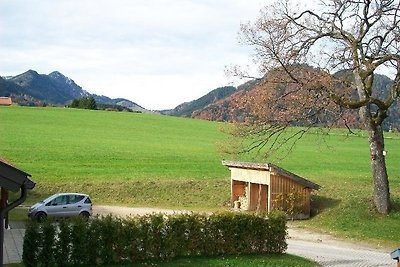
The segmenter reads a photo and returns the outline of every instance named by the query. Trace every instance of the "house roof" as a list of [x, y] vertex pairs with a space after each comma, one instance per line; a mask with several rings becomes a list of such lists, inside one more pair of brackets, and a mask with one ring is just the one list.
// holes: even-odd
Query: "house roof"
[[27, 177], [31, 177], [31, 175], [23, 171], [18, 169], [13, 166], [8, 162], [5, 160], [0, 158], [0, 187], [4, 187], [5, 189], [10, 191], [17, 192], [21, 187], [23, 184], [28, 189], [33, 189], [35, 185], [35, 183]]
[[0, 105], [11, 105], [12, 103], [12, 99], [9, 97], [0, 97]]
[[228, 167], [239, 168], [244, 169], [261, 170], [266, 171], [275, 172], [292, 180], [295, 182], [300, 184], [306, 187], [317, 190], [321, 188], [319, 185], [308, 180], [293, 173], [283, 169], [273, 164], [269, 163], [257, 163], [247, 162], [231, 161], [225, 160], [221, 162], [223, 163], [222, 164]]

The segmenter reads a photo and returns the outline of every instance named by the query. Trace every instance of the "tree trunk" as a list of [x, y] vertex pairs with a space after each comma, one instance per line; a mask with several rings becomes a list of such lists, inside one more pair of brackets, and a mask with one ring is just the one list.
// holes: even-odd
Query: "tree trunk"
[[[384, 147], [384, 139], [383, 130], [381, 124], [377, 124], [372, 116], [370, 106], [367, 105], [360, 108], [359, 111], [360, 118], [369, 134], [369, 138], [371, 162], [372, 174], [374, 189], [373, 194], [374, 204], [378, 212], [382, 214], [388, 214], [390, 211], [390, 197], [388, 177], [386, 167], [385, 156], [383, 155]], [[354, 73], [353, 71], [358, 94], [361, 101], [367, 98], [362, 81], [359, 73], [355, 69]]]
[[372, 122], [370, 122], [370, 126], [368, 130], [369, 134], [369, 139], [371, 159], [371, 163], [372, 173], [374, 185], [374, 203], [376, 208], [379, 213], [384, 214], [388, 214], [391, 208], [390, 205], [390, 197], [389, 184], [387, 172], [386, 167], [385, 157], [383, 153], [384, 149], [384, 140], [383, 131], [381, 125], [376, 125]]

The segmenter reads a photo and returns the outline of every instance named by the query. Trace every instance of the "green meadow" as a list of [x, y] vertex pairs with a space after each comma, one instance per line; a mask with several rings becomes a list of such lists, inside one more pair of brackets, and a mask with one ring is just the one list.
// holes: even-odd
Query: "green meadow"
[[[150, 114], [124, 113], [57, 108], [33, 108], [12, 106], [0, 108], [0, 155], [31, 175], [37, 185], [29, 195], [27, 203], [32, 203], [52, 193], [63, 191], [79, 191], [89, 193], [96, 204], [161, 207], [200, 210], [215, 210], [228, 207], [230, 192], [230, 173], [221, 163], [221, 159], [235, 159], [220, 153], [218, 149], [224, 142], [233, 142], [220, 129], [225, 125], [220, 123]], [[279, 154], [267, 160], [245, 154], [238, 159], [271, 162], [317, 183], [322, 187], [312, 198], [313, 219], [294, 223], [300, 226], [331, 232], [342, 237], [364, 241], [390, 248], [398, 246], [398, 234], [400, 230], [400, 135], [386, 132], [387, 163], [394, 210], [389, 216], [378, 215], [373, 208], [371, 201], [372, 187], [368, 143], [365, 133], [359, 132], [355, 135], [349, 135], [343, 130], [334, 130], [325, 135], [317, 130], [299, 141], [290, 154]]]
[[229, 171], [221, 165], [221, 158], [215, 150], [216, 145], [223, 136], [219, 130], [220, 124], [205, 121], [185, 119], [151, 114], [124, 113], [58, 108], [42, 108], [11, 107], [0, 109], [0, 155], [30, 174], [37, 185], [27, 202], [33, 202], [49, 194], [60, 191], [81, 191], [89, 193], [96, 203], [126, 205], [195, 208], [213, 208], [229, 200], [229, 187], [225, 190], [229, 182]]

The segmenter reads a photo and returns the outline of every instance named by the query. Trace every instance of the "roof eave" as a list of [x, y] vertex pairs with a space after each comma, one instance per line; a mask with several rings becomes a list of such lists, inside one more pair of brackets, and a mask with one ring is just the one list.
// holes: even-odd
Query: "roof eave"
[[222, 163], [224, 166], [238, 168], [246, 169], [261, 170], [270, 171], [274, 171], [288, 178], [293, 180], [298, 183], [306, 187], [306, 188], [310, 188], [315, 190], [319, 190], [321, 188], [319, 185], [308, 180], [295, 174], [281, 168], [275, 165], [267, 163], [259, 163], [243, 162], [235, 161], [223, 160]]

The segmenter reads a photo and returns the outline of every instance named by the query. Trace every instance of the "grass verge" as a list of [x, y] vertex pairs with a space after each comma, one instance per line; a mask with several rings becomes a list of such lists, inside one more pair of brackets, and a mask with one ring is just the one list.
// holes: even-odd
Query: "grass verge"
[[[119, 266], [134, 267], [156, 266], [165, 267], [177, 267], [181, 266], [183, 267], [190, 266], [194, 267], [211, 266], [221, 267], [230, 266], [248, 266], [255, 267], [259, 266], [268, 267], [279, 267], [283, 266], [292, 267], [308, 267], [319, 266], [318, 264], [300, 257], [288, 254], [283, 254], [281, 255], [260, 255], [213, 257], [197, 257], [179, 258], [169, 261], [155, 261], [123, 265], [108, 265], [104, 267], [115, 267]], [[7, 264], [6, 267], [23, 267], [23, 264]]]

